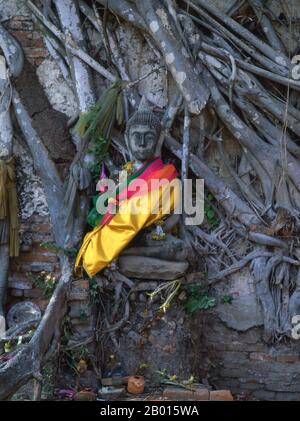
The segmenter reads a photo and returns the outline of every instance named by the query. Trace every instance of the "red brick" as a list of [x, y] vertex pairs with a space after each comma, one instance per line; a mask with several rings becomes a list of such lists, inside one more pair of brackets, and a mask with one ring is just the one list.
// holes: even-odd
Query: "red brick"
[[255, 379], [249, 379], [244, 383], [251, 384], [258, 384], [258, 381]]
[[47, 57], [49, 53], [44, 49], [42, 48], [35, 48], [25, 47], [23, 48], [25, 53], [26, 57], [37, 58], [43, 57]]
[[81, 279], [83, 280], [77, 280], [72, 282], [72, 289], [89, 289], [89, 281], [87, 280]]
[[31, 282], [27, 280], [15, 279], [9, 279], [8, 286], [8, 288], [15, 289], [27, 290], [32, 289], [32, 284]]
[[54, 237], [52, 233], [51, 232], [47, 233], [43, 233], [35, 232], [37, 233], [32, 233], [32, 238], [33, 244], [40, 244], [43, 242], [52, 242], [54, 241]]
[[71, 322], [73, 326], [74, 325], [84, 325], [86, 330], [87, 329], [90, 327], [91, 322], [91, 318], [90, 318], [83, 320], [79, 318], [72, 318]]
[[13, 273], [18, 273], [20, 270], [20, 266], [19, 261], [18, 263], [16, 259], [11, 259], [10, 264], [10, 271]]
[[35, 231], [48, 233], [48, 232], [52, 231], [52, 225], [48, 223], [36, 223], [32, 225], [32, 229]]
[[46, 254], [55, 256], [58, 254], [54, 253], [56, 252], [51, 250], [47, 247], [42, 245], [42, 243], [34, 243], [33, 247], [33, 251], [36, 253], [40, 253], [39, 252], [43, 254], [48, 253]]
[[24, 297], [29, 298], [42, 298], [44, 296], [44, 292], [43, 289], [39, 288], [33, 288], [35, 289], [28, 290], [24, 290]]
[[233, 397], [230, 391], [228, 390], [218, 390], [214, 391], [211, 391], [209, 395], [210, 395], [210, 400], [213, 401], [233, 401]]
[[[33, 31], [34, 27], [33, 22], [29, 19], [27, 19], [22, 16], [16, 16], [18, 17], [14, 17], [8, 22], [7, 27], [8, 28], [12, 30], [26, 30]], [[13, 32], [17, 32], [15, 31], [10, 31]]]
[[299, 362], [300, 359], [298, 355], [279, 355], [276, 357], [276, 361], [284, 363], [295, 363]]
[[30, 219], [25, 219], [27, 220], [21, 220], [20, 223], [20, 230], [22, 233], [30, 231], [32, 226], [32, 223]]
[[49, 223], [51, 222], [49, 218], [49, 217], [40, 215], [36, 213], [34, 214], [30, 217], [30, 223]]
[[[23, 29], [24, 27], [24, 25], [22, 21], [18, 19], [14, 18], [13, 18], [8, 22], [7, 27], [7, 28], [13, 30], [18, 29]], [[14, 31], [10, 31], [12, 32]]]
[[209, 400], [209, 391], [206, 389], [198, 389], [192, 390], [180, 388], [172, 387], [168, 387], [164, 389], [163, 393], [163, 397], [168, 398], [172, 400], [198, 400], [200, 401], [205, 400]]
[[45, 58], [35, 58], [37, 59], [32, 59], [31, 61], [34, 67], [39, 67], [43, 62]]
[[40, 48], [45, 49], [45, 45], [43, 39], [41, 38], [37, 39], [33, 39], [31, 44], [33, 48], [38, 48], [36, 49]]
[[266, 361], [273, 361], [274, 359], [271, 355], [262, 353], [251, 352], [253, 353], [250, 353], [250, 358], [251, 360]]
[[10, 289], [9, 292], [10, 295], [14, 297], [23, 297], [24, 291], [25, 290], [15, 289]]
[[38, 39], [43, 39], [43, 38], [39, 32], [35, 31], [31, 33], [33, 34], [32, 35], [33, 39], [37, 40]]
[[7, 299], [7, 311], [15, 304], [20, 302], [20, 298], [18, 297], [13, 297], [8, 294]]
[[35, 262], [33, 263], [41, 262], [56, 263], [58, 260], [57, 256], [49, 253], [43, 253], [45, 254], [39, 253], [27, 253], [29, 254], [24, 254], [20, 256], [20, 261], [23, 262]]
[[20, 247], [20, 252], [23, 253], [28, 253], [32, 251], [32, 245], [26, 244], [22, 244]]
[[89, 299], [89, 295], [87, 291], [75, 292], [71, 291], [69, 298], [69, 301], [87, 301]]
[[14, 35], [25, 48], [32, 39], [32, 33], [31, 31], [27, 31], [21, 30], [23, 31], [19, 30], [21, 31], [14, 31]]
[[35, 304], [43, 311], [46, 309], [49, 302], [49, 300], [47, 299], [40, 298], [36, 299], [29, 300], [31, 301]]
[[75, 394], [74, 398], [74, 401], [95, 401], [96, 399], [96, 394], [90, 391], [83, 390]]

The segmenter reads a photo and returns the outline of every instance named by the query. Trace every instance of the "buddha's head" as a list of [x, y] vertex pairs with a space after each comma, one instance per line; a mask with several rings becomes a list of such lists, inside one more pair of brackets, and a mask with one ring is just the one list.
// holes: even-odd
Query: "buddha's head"
[[126, 127], [125, 136], [126, 144], [131, 156], [131, 159], [135, 161], [142, 162], [152, 158], [154, 156], [161, 129], [161, 124], [158, 118], [147, 106], [145, 99], [143, 98], [138, 109], [131, 117], [128, 121]]

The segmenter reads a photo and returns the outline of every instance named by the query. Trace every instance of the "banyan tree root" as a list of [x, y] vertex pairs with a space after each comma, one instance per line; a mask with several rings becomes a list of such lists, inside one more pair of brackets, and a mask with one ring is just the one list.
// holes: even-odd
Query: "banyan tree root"
[[[41, 321], [30, 342], [23, 347], [20, 352], [16, 353], [13, 358], [0, 368], [0, 400], [10, 398], [18, 388], [27, 382], [32, 377], [36, 379], [35, 400], [40, 396], [40, 371], [43, 365], [53, 354], [55, 350], [51, 345], [51, 341], [60, 342], [58, 334], [62, 319], [66, 311], [66, 305], [70, 291], [72, 279], [72, 264], [63, 253], [60, 257], [61, 277]], [[77, 245], [78, 231], [82, 232], [86, 215], [81, 218], [82, 227], [78, 224], [70, 235], [66, 236], [66, 214], [63, 206], [64, 198], [62, 183], [55, 166], [42, 142], [33, 128], [28, 114], [19, 97], [17, 92], [13, 90], [12, 97], [16, 117], [33, 158], [35, 168], [42, 181], [47, 199], [56, 242], [58, 246], [65, 249], [67, 240], [69, 248]], [[94, 103], [93, 89], [88, 74], [90, 69], [74, 55], [76, 71], [72, 69], [74, 89], [77, 95], [80, 112], [86, 110]], [[61, 23], [67, 32], [72, 32], [78, 43], [80, 36], [78, 26], [74, 27], [79, 18], [77, 9], [72, 7], [74, 2], [66, 1], [59, 2]], [[11, 39], [7, 37], [1, 39], [9, 45], [0, 45], [4, 51], [9, 50]], [[19, 68], [12, 59], [12, 69]], [[85, 81], [82, 85], [82, 77], [85, 77]], [[66, 8], [70, 7], [66, 15]], [[18, 53], [18, 49], [13, 50]], [[87, 95], [88, 91], [92, 95]]]
[[6, 192], [6, 177], [5, 173], [7, 170], [6, 161], [12, 157], [13, 145], [13, 135], [10, 111], [11, 97], [11, 85], [7, 63], [7, 57], [14, 73], [17, 75], [22, 65], [22, 56], [17, 56], [19, 51], [13, 43], [11, 38], [0, 24], [0, 46], [3, 45], [3, 49], [5, 56], [0, 55], [0, 124], [1, 128], [0, 137], [0, 150], [1, 172], [1, 187], [2, 189], [0, 203], [1, 208], [0, 215], [0, 305], [0, 336], [4, 335], [6, 328], [5, 309], [8, 280], [9, 261], [10, 253], [10, 223], [8, 207], [8, 198]]
[[[298, 265], [293, 242], [299, 226], [300, 198], [299, 178], [300, 174], [298, 137], [300, 133], [300, 111], [296, 101], [289, 100], [298, 96], [300, 83], [291, 77], [292, 65], [289, 58], [290, 53], [285, 50], [260, 0], [249, 1], [255, 15], [260, 16], [259, 24], [267, 29], [264, 40], [234, 19], [235, 9], [242, 13], [244, 1], [228, 10], [227, 15], [203, 0], [183, 1], [159, 1], [98, 0], [88, 4], [84, 1], [58, 0], [43, 2], [43, 10], [39, 10], [38, 3], [28, 0], [27, 4], [42, 28], [48, 50], [57, 62], [65, 79], [72, 88], [78, 100], [78, 113], [87, 111], [96, 100], [92, 83], [94, 70], [106, 81], [116, 81], [116, 71], [124, 82], [129, 103], [134, 108], [139, 101], [136, 86], [132, 83], [111, 22], [122, 25], [123, 21], [136, 27], [166, 66], [176, 85], [177, 91], [165, 113], [164, 131], [165, 137], [164, 146], [167, 152], [184, 161], [185, 172], [189, 168], [196, 177], [204, 178], [207, 190], [213, 195], [220, 218], [220, 226], [215, 231], [195, 230], [190, 234], [194, 239], [194, 249], [206, 253], [212, 268], [218, 269], [209, 274], [209, 283], [220, 281], [246, 265], [250, 265], [264, 316], [266, 340], [281, 339], [289, 328], [290, 318], [300, 307], [299, 275], [295, 284], [289, 282], [289, 269]], [[41, 322], [32, 339], [8, 362], [0, 368], [0, 399], [7, 399], [23, 384], [33, 376], [36, 380], [35, 399], [40, 397], [40, 371], [46, 359], [51, 358], [55, 347], [49, 345], [59, 343], [59, 325], [63, 316], [72, 278], [71, 264], [65, 256], [61, 256], [61, 278]], [[80, 193], [81, 218], [76, 219], [72, 232], [67, 232], [62, 183], [42, 141], [33, 129], [30, 120], [17, 92], [13, 88], [12, 96], [16, 117], [32, 155], [37, 173], [41, 177], [47, 198], [56, 242], [61, 247], [76, 245], [82, 234], [87, 211], [86, 191]], [[177, 116], [183, 108], [188, 111], [193, 119], [207, 108], [214, 117], [214, 133], [201, 133], [201, 143], [187, 155], [188, 131], [183, 144], [171, 135], [171, 126], [181, 124]], [[222, 131], [229, 131], [239, 151], [238, 161], [233, 163], [223, 143], [217, 147], [231, 180], [230, 184], [205, 161], [206, 137], [211, 142], [223, 142]], [[0, 44], [13, 76], [17, 78], [22, 67], [22, 50], [6, 31], [0, 26]], [[102, 39], [108, 55], [106, 63], [111, 63], [108, 68], [89, 54], [83, 29], [85, 19], [89, 20]], [[126, 300], [124, 317], [114, 325], [112, 320], [107, 320], [106, 329], [116, 343], [115, 333], [129, 316], [129, 305]], [[247, 254], [238, 257], [233, 246], [236, 239], [246, 242]], [[281, 208], [289, 215], [279, 228], [275, 229]], [[111, 20], [103, 25], [101, 13], [104, 7]], [[116, 297], [121, 298], [120, 288], [116, 288]], [[117, 141], [118, 151], [126, 152]], [[287, 227], [288, 218], [294, 223]], [[159, 150], [164, 141], [160, 138]], [[187, 108], [181, 107], [183, 99]]]

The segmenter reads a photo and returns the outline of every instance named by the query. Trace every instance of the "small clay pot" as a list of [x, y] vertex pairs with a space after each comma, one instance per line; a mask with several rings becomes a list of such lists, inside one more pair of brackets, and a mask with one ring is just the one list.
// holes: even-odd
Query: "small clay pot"
[[130, 376], [128, 379], [127, 391], [132, 394], [140, 394], [144, 392], [145, 382], [144, 377], [142, 376]]

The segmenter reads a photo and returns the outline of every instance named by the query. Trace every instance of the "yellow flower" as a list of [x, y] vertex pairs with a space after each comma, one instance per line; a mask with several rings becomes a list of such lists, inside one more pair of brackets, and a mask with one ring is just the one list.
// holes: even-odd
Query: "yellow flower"
[[80, 360], [77, 365], [76, 368], [77, 372], [81, 374], [83, 374], [87, 369], [87, 364], [85, 360], [84, 359], [80, 359]]
[[193, 384], [195, 380], [195, 377], [192, 375], [191, 375], [188, 380], [188, 384]]
[[5, 353], [9, 353], [10, 352], [12, 348], [12, 344], [11, 341], [9, 341], [4, 344], [4, 349]]
[[134, 163], [132, 161], [128, 161], [122, 168], [123, 170], [129, 172], [127, 173], [131, 173], [133, 171], [134, 167]]

